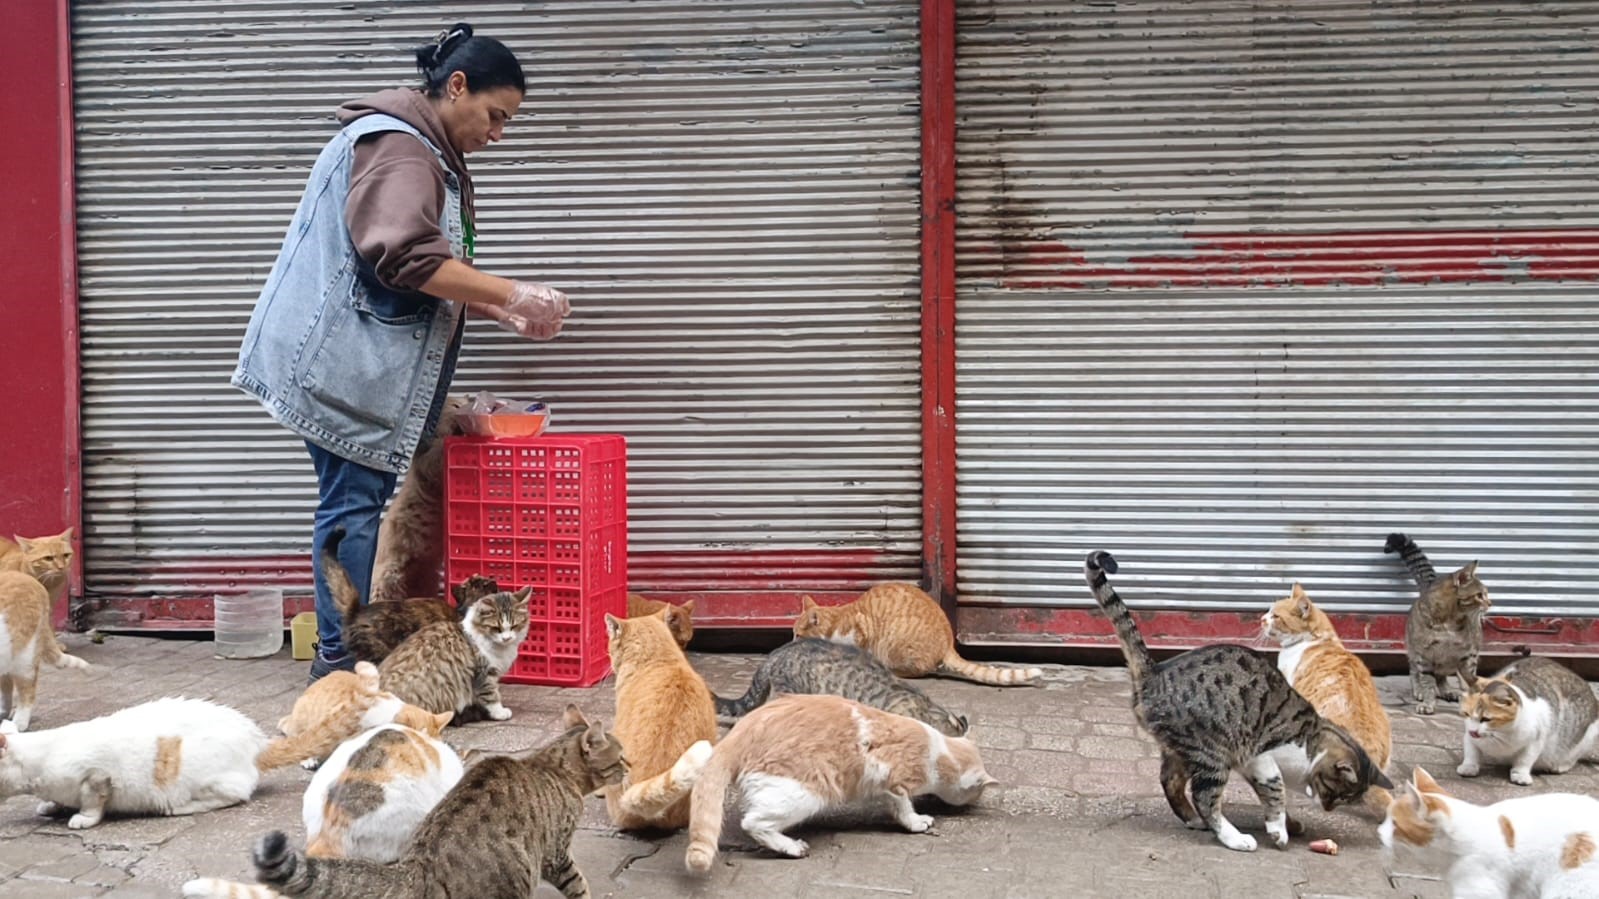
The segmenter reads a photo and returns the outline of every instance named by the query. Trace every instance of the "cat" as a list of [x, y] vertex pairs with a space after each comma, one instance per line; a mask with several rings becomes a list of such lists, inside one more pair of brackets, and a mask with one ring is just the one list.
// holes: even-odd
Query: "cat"
[[291, 713], [279, 721], [279, 729], [303, 751], [302, 766], [313, 770], [342, 742], [371, 728], [392, 722], [436, 735], [452, 718], [450, 711], [436, 714], [403, 701], [392, 693], [381, 690], [379, 670], [371, 662], [356, 662], [354, 671], [336, 671], [312, 683], [296, 701]]
[[87, 669], [90, 665], [82, 659], [61, 651], [50, 625], [51, 602], [46, 586], [33, 576], [19, 571], [0, 571], [0, 714], [7, 715], [19, 732], [29, 728], [37, 694], [37, 683], [41, 665], [47, 663], [59, 668]]
[[1403, 853], [1446, 868], [1446, 879], [1454, 899], [1591, 899], [1599, 894], [1599, 861], [1594, 857], [1599, 843], [1599, 799], [1564, 792], [1514, 798], [1483, 807], [1448, 795], [1418, 766], [1412, 780], [1393, 799], [1378, 833], [1383, 846], [1396, 854]]
[[[74, 554], [72, 543], [74, 528], [69, 527], [62, 533], [49, 537], [25, 538], [16, 535], [14, 543], [0, 537], [0, 571], [19, 571], [32, 576], [45, 586], [49, 596], [46, 620], [50, 618], [49, 610], [53, 610], [67, 593]], [[57, 654], [66, 652], [51, 629], [51, 640]]]
[[[1262, 616], [1263, 635], [1277, 640], [1282, 647], [1276, 664], [1292, 688], [1309, 701], [1319, 714], [1346, 730], [1366, 752], [1377, 769], [1385, 772], [1392, 753], [1391, 723], [1381, 703], [1374, 680], [1367, 666], [1344, 646], [1326, 615], [1312, 603], [1299, 583], [1294, 583], [1289, 596], [1277, 602]], [[1377, 815], [1384, 814], [1391, 797], [1384, 789], [1369, 788], [1364, 803]]]
[[[383, 863], [396, 862], [424, 817], [462, 777], [464, 770], [460, 757], [448, 745], [438, 740], [438, 729], [426, 733], [398, 724], [384, 724], [342, 743], [312, 779], [303, 799], [302, 815], [308, 837], [307, 856], [318, 858], [357, 858]], [[212, 878], [199, 878], [184, 883], [181, 894], [189, 899], [272, 899], [279, 894], [267, 887]]]
[[380, 522], [371, 583], [370, 601], [374, 603], [415, 598], [437, 598], [441, 595], [440, 579], [445, 541], [443, 523], [445, 438], [465, 434], [465, 417], [470, 411], [470, 402], [463, 397], [447, 397], [434, 433], [423, 438], [414, 453], [403, 482]]
[[1460, 712], [1465, 719], [1463, 759], [1456, 772], [1462, 777], [1476, 777], [1483, 762], [1509, 765], [1510, 782], [1524, 786], [1532, 783], [1531, 771], [1566, 773], [1581, 759], [1592, 757], [1599, 735], [1599, 703], [1587, 681], [1552, 659], [1537, 657], [1517, 660], [1490, 678], [1476, 681], [1462, 701]]
[[262, 772], [294, 762], [294, 754], [269, 751], [267, 737], [254, 722], [230, 707], [199, 699], [165, 698], [121, 710], [99, 718], [32, 733], [17, 733], [9, 722], [0, 722], [0, 798], [29, 793], [40, 798], [39, 815], [53, 815], [76, 808], [67, 825], [71, 830], [96, 826], [106, 812], [164, 815], [186, 815], [225, 807], [250, 799]]
[[680, 605], [653, 600], [636, 593], [627, 593], [628, 602], [627, 617], [636, 618], [652, 614], [664, 608], [667, 612], [666, 619], [674, 638], [680, 647], [686, 648], [693, 635], [692, 613], [696, 602], [690, 600]]
[[434, 713], [453, 712], [457, 723], [475, 719], [479, 712], [496, 721], [508, 720], [513, 713], [500, 702], [499, 679], [513, 664], [528, 631], [530, 586], [514, 593], [501, 592], [482, 597], [467, 607], [460, 621], [429, 624], [405, 639], [379, 665], [380, 686], [405, 701]]
[[434, 598], [416, 598], [394, 599], [363, 605], [358, 591], [337, 559], [337, 550], [345, 535], [343, 528], [335, 528], [325, 542], [320, 559], [321, 568], [335, 606], [339, 611], [344, 644], [357, 658], [379, 664], [406, 638], [429, 624], [459, 622], [462, 613], [480, 598], [500, 591], [496, 580], [476, 574], [450, 590], [456, 605]]
[[976, 664], [962, 658], [956, 652], [953, 631], [947, 617], [935, 600], [916, 586], [906, 583], [885, 583], [871, 587], [851, 603], [833, 607], [818, 606], [809, 596], [803, 598], [803, 611], [794, 624], [794, 637], [816, 637], [857, 645], [878, 657], [898, 676], [912, 678], [937, 673], [968, 679], [979, 683], [1004, 686], [1032, 683], [1043, 675], [1039, 668], [1008, 668]]
[[1448, 686], [1448, 676], [1457, 673], [1463, 685], [1475, 682], [1477, 663], [1482, 644], [1482, 615], [1491, 605], [1486, 589], [1476, 574], [1476, 561], [1447, 577], [1439, 578], [1426, 556], [1411, 538], [1401, 533], [1392, 533], [1387, 538], [1384, 553], [1397, 553], [1422, 592], [1409, 611], [1406, 630], [1406, 649], [1417, 714], [1434, 715], [1437, 698], [1456, 702], [1461, 694]]
[[253, 855], [258, 881], [286, 896], [322, 899], [421, 899], [425, 897], [470, 896], [476, 899], [528, 899], [543, 878], [571, 899], [589, 896], [587, 882], [570, 857], [570, 846], [587, 794], [621, 781], [626, 769], [621, 742], [584, 718], [574, 705], [566, 707], [566, 732], [533, 754], [520, 757], [494, 755], [472, 764], [454, 788], [429, 812], [397, 861], [387, 865], [364, 860], [315, 858], [290, 850], [286, 835], [273, 831], [257, 841]]
[[716, 748], [692, 791], [692, 821], [685, 863], [690, 872], [706, 873], [717, 853], [728, 786], [735, 786], [744, 829], [757, 843], [783, 856], [798, 858], [807, 855], [808, 845], [782, 832], [822, 813], [868, 802], [887, 800], [897, 823], [912, 833], [928, 832], [934, 820], [915, 811], [911, 799], [931, 794], [954, 806], [976, 802], [987, 785], [997, 782], [983, 769], [976, 744], [964, 738], [946, 737], [927, 724], [834, 696], [796, 695], [777, 698], [741, 719]]
[[604, 792], [612, 824], [624, 830], [682, 828], [689, 822], [689, 793], [718, 733], [712, 694], [673, 639], [662, 610], [646, 617], [623, 619], [605, 615], [610, 657], [615, 673], [616, 735], [627, 749], [630, 769], [627, 781]]
[[831, 694], [928, 724], [947, 736], [963, 736], [968, 730], [967, 718], [949, 712], [918, 689], [900, 680], [877, 658], [855, 646], [819, 639], [801, 638], [772, 651], [759, 665], [744, 696], [734, 701], [714, 696], [718, 716], [737, 719], [764, 703], [772, 692], [791, 694]]
[[1266, 657], [1241, 645], [1210, 644], [1155, 664], [1127, 607], [1105, 577], [1119, 568], [1109, 553], [1099, 550], [1088, 555], [1084, 574], [1099, 606], [1114, 625], [1132, 680], [1133, 710], [1141, 726], [1156, 740], [1161, 752], [1161, 783], [1172, 811], [1192, 829], [1211, 829], [1226, 848], [1254, 852], [1256, 839], [1237, 830], [1221, 811], [1220, 802], [1230, 771], [1236, 770], [1245, 776], [1263, 804], [1266, 831], [1278, 848], [1286, 848], [1291, 828], [1284, 805], [1285, 788], [1306, 785], [1327, 810], [1360, 799], [1371, 784], [1390, 790], [1393, 786], [1349, 734], [1317, 713]]

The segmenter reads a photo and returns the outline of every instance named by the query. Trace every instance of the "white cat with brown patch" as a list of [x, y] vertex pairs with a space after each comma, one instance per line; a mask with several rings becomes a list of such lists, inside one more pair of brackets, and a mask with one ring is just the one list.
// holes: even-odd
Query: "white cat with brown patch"
[[27, 731], [35, 703], [38, 677], [42, 664], [50, 664], [58, 668], [89, 668], [88, 662], [62, 651], [50, 626], [51, 601], [45, 585], [31, 575], [16, 571], [0, 571], [0, 715], [9, 718], [17, 731]]
[[1425, 771], [1416, 767], [1412, 781], [1396, 792], [1378, 834], [1385, 848], [1446, 869], [1445, 876], [1454, 899], [1591, 899], [1599, 895], [1599, 859], [1594, 858], [1599, 839], [1599, 800], [1587, 796], [1557, 793], [1520, 797], [1482, 807], [1447, 795]]
[[829, 810], [887, 800], [896, 821], [913, 834], [929, 831], [934, 819], [915, 811], [911, 799], [931, 794], [954, 806], [977, 801], [985, 787], [995, 782], [983, 768], [976, 744], [966, 738], [948, 737], [926, 724], [832, 695], [794, 695], [777, 698], [743, 717], [717, 746], [692, 791], [690, 841], [685, 861], [690, 872], [705, 873], [717, 855], [727, 788], [735, 786], [744, 829], [756, 842], [786, 857], [805, 857], [808, 846], [782, 832]]

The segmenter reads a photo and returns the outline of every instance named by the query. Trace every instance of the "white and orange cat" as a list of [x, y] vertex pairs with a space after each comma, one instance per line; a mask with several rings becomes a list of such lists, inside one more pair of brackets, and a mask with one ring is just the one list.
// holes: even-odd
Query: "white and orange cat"
[[[1263, 635], [1281, 644], [1277, 665], [1292, 687], [1312, 704], [1318, 714], [1345, 729], [1365, 751], [1379, 771], [1385, 770], [1392, 753], [1391, 725], [1368, 667], [1343, 645], [1327, 615], [1313, 604], [1299, 583], [1294, 583], [1290, 595], [1277, 602], [1262, 616]], [[1378, 816], [1385, 812], [1391, 796], [1379, 787], [1369, 788], [1365, 796], [1365, 806]]]
[[683, 654], [666, 623], [665, 609], [646, 617], [623, 619], [606, 614], [610, 656], [616, 676], [616, 719], [613, 733], [625, 748], [629, 770], [625, 781], [604, 791], [612, 823], [620, 829], [678, 829], [689, 823], [689, 794], [717, 736], [716, 714], [711, 692]]
[[[0, 571], [18, 571], [32, 576], [44, 585], [49, 595], [46, 618], [47, 623], [51, 617], [48, 611], [58, 606], [67, 592], [74, 553], [72, 543], [74, 529], [69, 527], [60, 534], [45, 537], [27, 538], [16, 536], [14, 542], [0, 538]], [[65, 653], [52, 629], [51, 639], [57, 653]]]
[[934, 599], [916, 586], [906, 583], [886, 583], [873, 586], [849, 604], [830, 607], [820, 606], [808, 596], [803, 598], [803, 611], [794, 624], [795, 637], [817, 637], [858, 646], [878, 657], [898, 676], [911, 678], [940, 673], [987, 684], [1005, 686], [1031, 683], [1043, 675], [1037, 667], [1013, 668], [983, 665], [967, 661], [957, 653], [950, 621]]
[[1593, 899], [1599, 892], [1599, 800], [1579, 794], [1551, 793], [1513, 798], [1482, 807], [1448, 795], [1425, 771], [1417, 767], [1410, 782], [1396, 792], [1378, 834], [1384, 847], [1398, 855], [1410, 856], [1434, 867], [1442, 867], [1453, 899]]
[[825, 812], [887, 800], [896, 821], [910, 833], [929, 831], [934, 819], [915, 811], [911, 799], [930, 794], [958, 807], [976, 801], [987, 786], [996, 782], [983, 768], [976, 744], [967, 738], [947, 737], [927, 724], [835, 696], [791, 695], [772, 700], [741, 719], [716, 748], [692, 791], [692, 820], [685, 864], [691, 872], [706, 873], [717, 855], [727, 789], [733, 786], [745, 831], [758, 843], [785, 857], [799, 858], [808, 854], [807, 844], [786, 835], [784, 831]]
[[88, 668], [88, 662], [62, 651], [50, 626], [51, 601], [45, 585], [31, 575], [16, 571], [0, 571], [0, 715], [9, 718], [19, 732], [28, 730], [36, 700], [39, 672], [44, 663], [59, 668]]
[[357, 662], [354, 671], [336, 671], [312, 683], [296, 701], [291, 713], [280, 720], [279, 728], [285, 736], [273, 744], [274, 752], [290, 752], [308, 769], [316, 768], [340, 743], [377, 726], [394, 723], [435, 735], [453, 718], [449, 712], [436, 714], [405, 702], [390, 692], [381, 690], [379, 670], [369, 662]]

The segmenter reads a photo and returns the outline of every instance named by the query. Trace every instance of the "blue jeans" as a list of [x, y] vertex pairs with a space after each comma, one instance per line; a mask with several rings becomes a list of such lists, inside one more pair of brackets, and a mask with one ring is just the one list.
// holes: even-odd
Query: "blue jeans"
[[364, 603], [369, 595], [381, 514], [398, 481], [395, 474], [376, 470], [338, 456], [308, 442], [307, 446], [317, 473], [319, 500], [314, 522], [312, 553], [319, 646], [318, 652], [324, 660], [338, 660], [346, 654], [342, 639], [342, 620], [321, 571], [319, 561], [324, 543], [337, 526], [346, 531], [337, 555]]

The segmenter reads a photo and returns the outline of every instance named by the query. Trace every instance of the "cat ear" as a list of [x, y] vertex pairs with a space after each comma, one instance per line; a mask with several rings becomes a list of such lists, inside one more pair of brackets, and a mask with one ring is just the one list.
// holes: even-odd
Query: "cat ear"
[[13, 535], [14, 541], [24, 552], [31, 551], [32, 547], [31, 541], [18, 535]]
[[526, 603], [530, 596], [532, 587], [530, 585], [519, 590], [512, 594], [513, 599], [518, 603]]
[[1456, 572], [1455, 579], [1458, 586], [1467, 586], [1474, 578], [1477, 565], [1477, 561], [1473, 561], [1463, 568]]
[[802, 611], [809, 611], [818, 607], [818, 604], [814, 601], [812, 597], [808, 595], [804, 595], [802, 598]]
[[608, 613], [605, 616], [606, 629], [609, 638], [614, 640], [618, 637], [622, 629], [622, 621], [613, 615]]
[[435, 723], [435, 731], [441, 734], [446, 726], [447, 726], [454, 716], [454, 712], [443, 712], [432, 716]]
[[568, 729], [581, 726], [586, 727], [591, 726], [577, 705], [569, 703], [564, 709], [563, 718], [563, 724]]
[[73, 537], [74, 527], [69, 527], [60, 534], [59, 539], [70, 543]]
[[694, 600], [690, 600], [679, 605], [683, 612], [691, 614], [694, 608], [695, 602]]
[[1418, 793], [1439, 793], [1443, 792], [1434, 779], [1421, 767], [1417, 766], [1413, 770], [1413, 783]]

